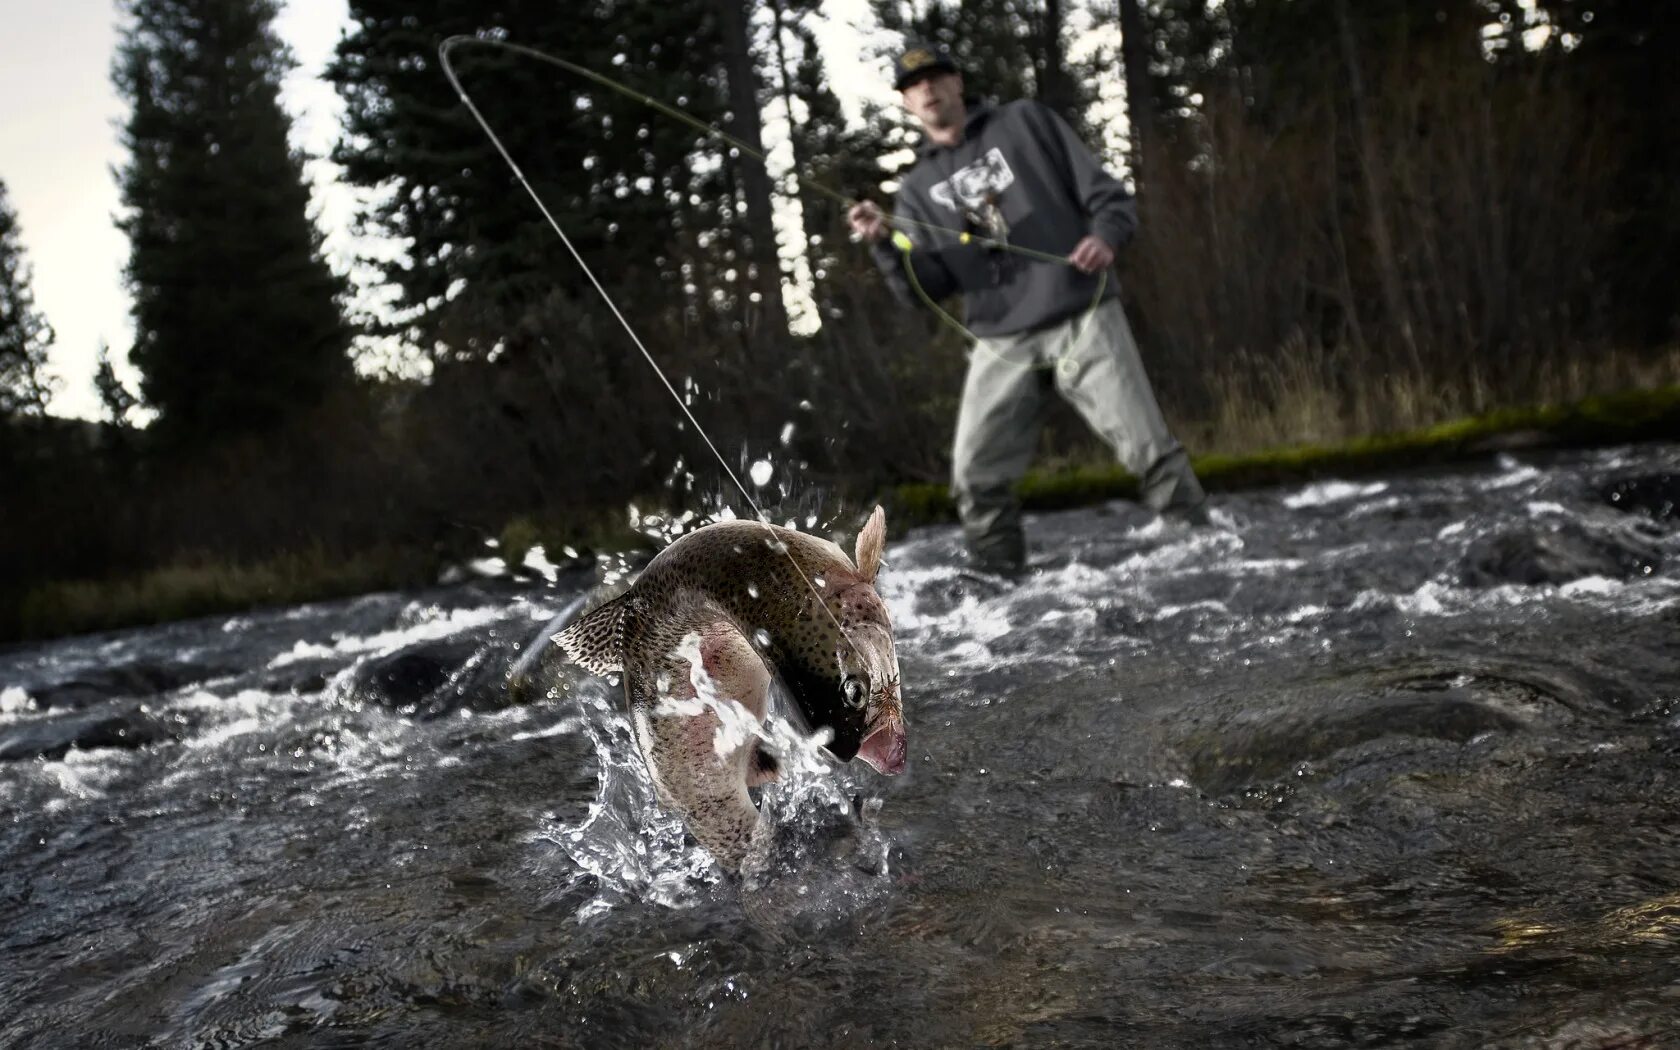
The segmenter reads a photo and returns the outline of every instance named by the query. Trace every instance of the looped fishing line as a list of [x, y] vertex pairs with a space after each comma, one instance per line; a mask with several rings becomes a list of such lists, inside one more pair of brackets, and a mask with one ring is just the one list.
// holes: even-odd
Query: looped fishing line
[[[453, 35], [439, 46], [439, 58], [452, 85], [533, 198], [537, 196], [461, 85], [449, 60], [449, 52], [458, 45], [471, 44], [496, 48], [541, 61], [581, 77], [639, 103], [738, 150], [768, 168], [768, 156], [741, 139], [678, 108], [584, 66], [523, 45], [468, 35]], [[915, 293], [941, 322], [972, 342], [979, 351], [1001, 356], [929, 296], [916, 276], [910, 256], [915, 247], [906, 231], [913, 229], [952, 234], [963, 245], [973, 245], [1012, 253], [1040, 262], [1071, 266], [1069, 258], [1015, 244], [1008, 241], [904, 216], [882, 214], [887, 226], [897, 229], [892, 242], [904, 255], [904, 270]], [[1109, 276], [1107, 267], [1101, 272], [1092, 303], [1064, 349], [1054, 356], [1060, 366], [1079, 343], [1102, 301]], [[799, 185], [849, 209], [862, 200], [848, 196], [803, 173], [792, 170], [791, 177]], [[582, 261], [567, 240], [567, 247], [582, 266]], [[544, 206], [544, 215], [558, 228]]]
[[[439, 58], [447, 77], [463, 102], [598, 293], [602, 298], [689, 421], [770, 535], [770, 547], [781, 551], [834, 625], [841, 639], [856, 654], [856, 650], [818, 590], [812, 583], [787, 547], [770, 528], [767, 517], [717, 448], [642, 341], [566, 234], [548, 207], [462, 86], [449, 59], [449, 51], [458, 44], [471, 43], [497, 47], [538, 58], [580, 72], [598, 81], [606, 82], [594, 73], [523, 46], [465, 36], [455, 36], [445, 40], [439, 47]], [[644, 95], [642, 100], [662, 111], [670, 109]], [[697, 123], [684, 115], [686, 121]]]
[[[468, 35], [455, 35], [443, 41], [437, 50], [441, 66], [458, 96], [620, 324], [761, 523], [768, 525], [767, 518], [591, 269], [461, 83], [450, 59], [450, 52], [458, 46], [471, 45], [494, 48], [538, 60], [574, 74], [638, 102], [726, 144], [768, 167], [766, 154], [734, 136], [679, 109], [578, 64], [523, 45]], [[1067, 258], [968, 232], [900, 216], [883, 216], [889, 226], [900, 227], [893, 241], [906, 256], [904, 268], [917, 294], [941, 319], [983, 348], [985, 343], [935, 303], [918, 282], [909, 256], [914, 246], [903, 229], [909, 227], [953, 234], [964, 244], [974, 244], [1018, 254], [1040, 261], [1072, 266]], [[860, 202], [796, 171], [794, 181], [848, 208]], [[785, 546], [775, 541], [835, 626], [841, 628], [832, 611]], [[1101, 300], [1108, 275], [1104, 270], [1091, 309], [1070, 342], [1069, 350], [1077, 344]]]

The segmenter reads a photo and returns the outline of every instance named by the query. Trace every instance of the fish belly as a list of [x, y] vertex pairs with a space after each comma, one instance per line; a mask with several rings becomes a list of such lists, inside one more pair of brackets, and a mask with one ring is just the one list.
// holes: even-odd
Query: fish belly
[[771, 674], [747, 638], [730, 623], [711, 623], [688, 633], [670, 652], [626, 673], [625, 684], [639, 746], [662, 804], [682, 817], [697, 841], [727, 868], [738, 867], [760, 830], [760, 815], [748, 792], [749, 783], [764, 779], [758, 759], [759, 728], [767, 707]]

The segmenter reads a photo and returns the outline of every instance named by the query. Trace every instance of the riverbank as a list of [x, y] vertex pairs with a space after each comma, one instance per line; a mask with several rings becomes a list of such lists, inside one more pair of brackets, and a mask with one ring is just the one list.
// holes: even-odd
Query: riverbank
[[[1408, 431], [1354, 439], [1340, 443], [1283, 445], [1249, 454], [1217, 453], [1192, 457], [1195, 470], [1210, 493], [1327, 477], [1354, 476], [1453, 463], [1514, 449], [1590, 447], [1637, 442], [1680, 439], [1680, 385], [1587, 398], [1567, 405], [1501, 410]], [[1106, 500], [1136, 497], [1136, 479], [1116, 466], [1100, 464], [1030, 472], [1020, 487], [1025, 506], [1035, 510], [1063, 509]], [[889, 520], [902, 527], [955, 520], [955, 507], [946, 487], [938, 485], [903, 485], [889, 493]]]
[[[0, 611], [0, 641], [24, 641], [165, 622], [434, 583], [449, 565], [436, 551], [379, 548], [346, 560], [314, 552], [292, 553], [250, 564], [199, 563], [173, 566], [122, 579], [53, 581], [32, 587]], [[1195, 469], [1211, 493], [1332, 476], [1355, 476], [1460, 462], [1512, 449], [1565, 448], [1680, 439], [1680, 385], [1587, 398], [1567, 405], [1502, 410], [1418, 429], [1329, 444], [1288, 444], [1248, 454], [1217, 453], [1194, 457]], [[585, 525], [515, 519], [497, 541], [504, 563], [518, 566], [538, 543], [552, 561], [569, 547], [579, 562], [588, 562], [596, 551], [645, 547], [647, 540], [629, 529], [603, 530], [597, 520]], [[1135, 495], [1136, 480], [1115, 466], [1086, 464], [1030, 472], [1020, 488], [1027, 507], [1037, 510], [1061, 509]], [[881, 495], [894, 530], [955, 520], [955, 509], [944, 485], [900, 485]]]

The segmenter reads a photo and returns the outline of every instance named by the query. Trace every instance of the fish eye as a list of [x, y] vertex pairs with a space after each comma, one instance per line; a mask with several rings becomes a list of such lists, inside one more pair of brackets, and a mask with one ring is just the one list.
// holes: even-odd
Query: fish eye
[[842, 683], [842, 691], [844, 699], [847, 705], [855, 709], [862, 709], [865, 705], [867, 690], [862, 679], [855, 676], [847, 676]]

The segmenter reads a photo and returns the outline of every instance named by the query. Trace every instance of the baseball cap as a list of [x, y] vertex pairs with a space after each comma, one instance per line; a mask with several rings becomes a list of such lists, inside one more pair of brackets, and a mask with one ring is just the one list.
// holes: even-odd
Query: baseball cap
[[958, 68], [945, 49], [936, 44], [921, 42], [909, 42], [895, 59], [893, 88], [900, 91], [911, 81], [934, 71], [959, 72]]

